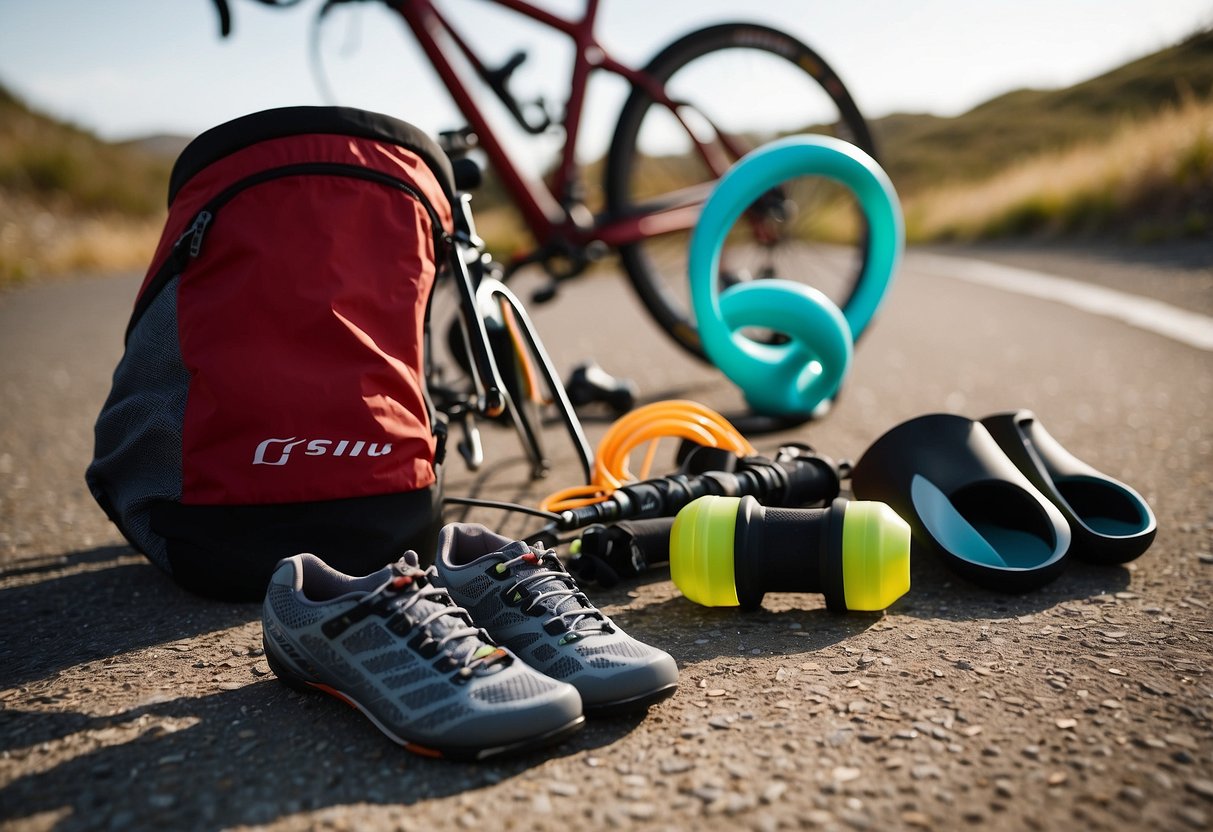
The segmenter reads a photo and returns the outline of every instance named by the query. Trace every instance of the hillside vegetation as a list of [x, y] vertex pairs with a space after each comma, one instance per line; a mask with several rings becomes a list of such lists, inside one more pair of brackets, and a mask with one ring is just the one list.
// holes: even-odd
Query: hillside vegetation
[[[1171, 47], [1064, 90], [1017, 90], [991, 100], [956, 118], [901, 113], [872, 121], [881, 160], [901, 194], [912, 242], [1022, 235], [1115, 235], [1141, 241], [1213, 235], [1213, 32], [1207, 30]], [[81, 270], [142, 268], [150, 257], [164, 219], [164, 199], [173, 156], [183, 141], [166, 136], [122, 145], [104, 143], [87, 132], [37, 113], [0, 86], [0, 284], [34, 274]], [[495, 251], [508, 252], [516, 246], [517, 221], [496, 219], [491, 192], [481, 192], [477, 201], [483, 231], [490, 231]]]
[[1101, 140], [1125, 124], [1148, 120], [1161, 111], [1213, 98], [1213, 30], [1193, 35], [1181, 43], [1074, 86], [1056, 90], [1017, 90], [990, 100], [956, 118], [943, 118], [926, 115], [892, 115], [872, 122], [882, 163], [902, 193], [912, 194], [937, 185], [983, 178], [1034, 156]]
[[1213, 237], [1213, 31], [1205, 31], [1177, 45], [1065, 90], [1020, 90], [1000, 96], [956, 118], [898, 115], [874, 123], [883, 163], [902, 195], [910, 240], [925, 241], [1035, 235], [1114, 235], [1142, 242], [1188, 237]]
[[158, 237], [171, 160], [129, 147], [102, 142], [88, 132], [33, 111], [0, 86], [0, 284], [36, 273], [144, 266]]
[[903, 199], [909, 241], [945, 241], [1034, 236], [1067, 237], [1117, 234], [1122, 240], [1146, 243], [1183, 238], [1213, 239], [1213, 100], [1175, 105], [1145, 119], [1126, 122], [1111, 130], [1107, 138], [1076, 143], [1069, 147], [1024, 157], [985, 178], [913, 190]]

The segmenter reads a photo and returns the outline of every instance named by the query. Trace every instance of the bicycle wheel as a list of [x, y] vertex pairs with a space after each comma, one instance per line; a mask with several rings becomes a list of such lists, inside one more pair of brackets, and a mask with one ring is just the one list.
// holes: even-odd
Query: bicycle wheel
[[[665, 48], [644, 69], [675, 106], [668, 106], [640, 87], [635, 87], [622, 110], [607, 159], [604, 187], [608, 210], [615, 216], [644, 213], [698, 189], [700, 202], [727, 167], [751, 149], [780, 136], [810, 132], [830, 134], [876, 155], [869, 128], [838, 76], [811, 48], [785, 33], [755, 24], [727, 23], [692, 32]], [[789, 181], [759, 198], [728, 235], [721, 258], [721, 285], [775, 277], [811, 284], [844, 309], [855, 291], [866, 260], [865, 222], [850, 191], [826, 178], [808, 176]], [[690, 231], [674, 231], [618, 247], [621, 259], [635, 290], [655, 321], [683, 348], [705, 361], [690, 306], [686, 259]], [[779, 335], [752, 333], [754, 337], [778, 339]]]

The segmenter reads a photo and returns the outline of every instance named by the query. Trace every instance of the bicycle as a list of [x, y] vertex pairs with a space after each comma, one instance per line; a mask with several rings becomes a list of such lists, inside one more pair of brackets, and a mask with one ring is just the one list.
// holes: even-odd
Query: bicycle
[[[510, 79], [528, 55], [521, 50], [499, 67], [490, 69], [432, 0], [377, 0], [403, 19], [469, 124], [445, 136], [448, 150], [460, 153], [476, 147], [484, 153], [537, 244], [534, 250], [508, 261], [500, 278], [503, 284], [521, 267], [539, 263], [551, 281], [532, 298], [539, 303], [555, 297], [560, 282], [576, 277], [609, 249], [617, 250], [633, 287], [652, 318], [681, 348], [706, 361], [689, 304], [685, 259], [688, 235], [714, 182], [743, 154], [777, 135], [807, 131], [831, 133], [876, 156], [867, 124], [838, 76], [812, 48], [786, 33], [754, 23], [725, 23], [693, 31], [663, 49], [641, 70], [617, 61], [594, 37], [600, 0], [587, 0], [583, 16], [569, 20], [520, 0], [487, 0], [567, 37], [576, 47], [564, 112], [556, 114], [543, 99], [521, 100], [510, 90]], [[781, 276], [814, 285], [844, 310], [855, 294], [866, 256], [863, 220], [844, 189], [818, 178], [809, 177], [779, 185], [755, 201], [727, 239], [720, 277], [722, 284]], [[589, 77], [600, 70], [625, 78], [632, 90], [621, 111], [604, 163], [604, 209], [595, 215], [586, 204], [584, 181], [575, 157]], [[523, 130], [535, 136], [557, 128], [565, 135], [557, 164], [547, 182], [525, 176], [507, 153], [473, 92], [457, 70], [443, 38], [492, 91]], [[751, 116], [755, 96], [721, 95], [722, 78], [735, 85], [748, 68], [759, 80], [745, 90], [761, 91], [782, 110], [803, 115], [781, 125], [757, 125]], [[232, 32], [228, 0], [215, 0], [222, 35]], [[323, 0], [317, 22], [338, 5], [369, 0]], [[301, 0], [257, 0], [267, 6], [290, 6]], [[823, 230], [823, 221], [843, 228]], [[740, 102], [739, 116], [728, 110]]]

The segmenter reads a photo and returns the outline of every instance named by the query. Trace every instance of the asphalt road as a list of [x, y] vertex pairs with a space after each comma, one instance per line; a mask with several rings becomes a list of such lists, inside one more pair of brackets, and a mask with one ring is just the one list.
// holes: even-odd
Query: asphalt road
[[[47, 281], [0, 294], [0, 827], [7, 829], [206, 829], [259, 826], [281, 829], [795, 829], [799, 828], [1150, 829], [1205, 828], [1213, 824], [1213, 683], [1210, 679], [1213, 589], [1213, 353], [1104, 315], [939, 274], [937, 260], [912, 251], [879, 322], [860, 346], [844, 395], [828, 417], [787, 433], [753, 438], [762, 451], [794, 438], [836, 458], [856, 458], [885, 430], [916, 415], [945, 410], [975, 417], [1026, 406], [1075, 454], [1138, 489], [1154, 507], [1160, 530], [1152, 550], [1126, 567], [1073, 566], [1046, 588], [1023, 595], [1000, 595], [970, 586], [930, 559], [914, 559], [911, 592], [883, 616], [831, 616], [817, 595], [771, 594], [757, 614], [697, 607], [661, 575], [591, 596], [632, 634], [670, 651], [682, 668], [679, 693], [640, 718], [595, 721], [575, 739], [547, 752], [479, 765], [441, 763], [400, 752], [355, 713], [327, 699], [300, 696], [276, 682], [263, 661], [257, 607], [206, 602], [180, 592], [129, 548], [88, 497], [81, 474], [91, 455], [91, 426], [109, 385], [138, 276]], [[683, 357], [644, 319], [623, 280], [602, 276], [576, 282], [533, 317], [562, 371], [588, 356], [639, 385], [644, 401], [691, 397], [733, 417], [743, 412], [741, 396], [717, 372]], [[944, 253], [1040, 270], [1161, 300], [1208, 316], [1213, 310], [1213, 245], [1166, 252], [1017, 248]], [[532, 484], [510, 433], [487, 427], [488, 464], [477, 474], [448, 465], [447, 493], [527, 500], [577, 481], [577, 467], [558, 433], [548, 436], [557, 461], [549, 480]], [[472, 515], [513, 535], [530, 528], [522, 518], [478, 510]], [[595, 443], [608, 422], [586, 417], [585, 428]]]

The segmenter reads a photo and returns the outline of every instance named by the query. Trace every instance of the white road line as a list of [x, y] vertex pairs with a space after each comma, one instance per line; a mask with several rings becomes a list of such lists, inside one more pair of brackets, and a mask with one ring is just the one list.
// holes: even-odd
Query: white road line
[[1157, 300], [1035, 271], [972, 259], [915, 252], [908, 260], [908, 265], [919, 265], [933, 274], [1066, 304], [1084, 311], [1108, 317], [1206, 351], [1213, 351], [1213, 318], [1179, 308]]

